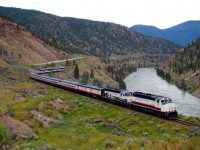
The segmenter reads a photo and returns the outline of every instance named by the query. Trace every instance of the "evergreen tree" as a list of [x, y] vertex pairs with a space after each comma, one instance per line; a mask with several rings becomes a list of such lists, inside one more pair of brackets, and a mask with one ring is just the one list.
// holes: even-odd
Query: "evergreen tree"
[[73, 65], [76, 65], [76, 60], [73, 60]]
[[165, 77], [168, 82], [172, 81], [171, 80], [171, 77], [170, 73], [166, 73]]
[[74, 76], [77, 80], [79, 77], [79, 69], [77, 63], [74, 70]]
[[119, 82], [119, 78], [117, 73], [116, 72], [115, 79], [118, 83]]
[[120, 79], [119, 84], [119, 88], [122, 89], [126, 89], [126, 85], [124, 81], [122, 80], [124, 79]]
[[70, 61], [68, 60], [66, 60], [66, 64], [65, 65], [66, 67], [70, 66]]
[[187, 88], [186, 83], [185, 85], [185, 80], [183, 79], [182, 78], [181, 83], [179, 87], [184, 90], [188, 89]]
[[92, 68], [91, 71], [90, 77], [93, 78], [94, 78], [94, 73]]
[[83, 73], [81, 82], [83, 83], [87, 83], [87, 82], [89, 79], [89, 73], [84, 71]]

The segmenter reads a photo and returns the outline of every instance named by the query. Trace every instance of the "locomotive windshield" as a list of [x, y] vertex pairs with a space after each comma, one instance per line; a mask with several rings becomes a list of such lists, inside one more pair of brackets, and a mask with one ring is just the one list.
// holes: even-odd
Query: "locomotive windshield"
[[165, 98], [165, 102], [170, 103], [171, 103], [171, 99], [169, 98]]
[[171, 103], [171, 99], [169, 98], [165, 98], [161, 100], [161, 103]]

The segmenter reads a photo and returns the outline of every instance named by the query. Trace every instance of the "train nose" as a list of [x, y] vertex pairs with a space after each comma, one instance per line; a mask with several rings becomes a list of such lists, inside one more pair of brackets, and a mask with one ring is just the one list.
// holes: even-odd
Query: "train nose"
[[173, 107], [169, 107], [169, 112], [173, 111]]
[[175, 105], [170, 103], [169, 106], [169, 112], [172, 112], [176, 110], [175, 107]]

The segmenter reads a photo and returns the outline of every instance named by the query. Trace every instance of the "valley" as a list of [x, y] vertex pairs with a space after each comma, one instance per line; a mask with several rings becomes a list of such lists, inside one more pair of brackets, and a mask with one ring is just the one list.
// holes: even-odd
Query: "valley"
[[106, 58], [115, 57], [119, 55], [129, 55], [140, 54], [141, 57], [147, 57], [147, 54], [153, 54], [157, 55], [155, 60], [153, 60], [154, 62], [164, 60], [167, 56], [164, 55], [172, 54], [176, 53], [181, 47], [171, 42], [164, 40], [156, 38], [151, 38], [140, 34], [124, 26], [112, 23], [106, 22], [91, 21], [91, 20], [73, 18], [69, 17], [61, 17], [37, 11], [13, 8], [0, 7], [0, 12], [5, 15], [10, 17], [16, 22], [24, 26], [30, 31], [39, 37], [44, 41], [50, 45], [68, 53], [79, 53], [92, 55], [106, 57]]
[[[147, 115], [88, 97], [74, 93], [31, 80], [30, 73], [39, 69], [46, 68], [53, 68], [66, 67], [66, 72], [50, 73], [47, 76], [59, 78], [102, 87], [108, 87], [124, 89], [129, 89], [129, 84], [136, 84], [139, 80], [128, 81], [124, 80], [130, 74], [148, 67], [158, 67], [165, 72], [163, 78], [166, 78], [166, 73], [170, 73], [170, 82], [176, 84], [180, 87], [198, 96], [199, 92], [199, 42], [194, 43], [180, 51], [182, 47], [163, 39], [149, 37], [136, 32], [125, 26], [113, 23], [88, 20], [69, 17], [62, 17], [38, 11], [7, 7], [0, 7], [0, 149], [4, 150], [9, 149], [17, 150], [24, 149], [39, 149], [43, 150], [54, 149], [133, 149], [198, 149], [200, 141], [200, 129], [195, 127], [190, 127]], [[179, 114], [179, 118], [193, 122], [200, 123], [198, 112], [194, 114], [185, 115]], [[186, 55], [181, 57], [183, 51]], [[138, 86], [149, 87], [141, 84]], [[192, 51], [192, 56], [188, 50]], [[184, 84], [181, 82], [184, 78]], [[144, 84], [150, 81], [145, 81]]]
[[[187, 127], [172, 123], [167, 122], [129, 110], [110, 104], [104, 103], [95, 99], [90, 98], [76, 94], [70, 92], [33, 81], [29, 79], [29, 72], [25, 69], [19, 68], [16, 66], [1, 72], [1, 76], [4, 76], [3, 81], [8, 80], [7, 84], [1, 84], [1, 92], [0, 99], [3, 100], [0, 105], [1, 111], [0, 120], [7, 124], [11, 131], [11, 136], [17, 138], [14, 140], [19, 141], [14, 144], [8, 144], [7, 147], [13, 147], [19, 149], [25, 149], [29, 148], [34, 149], [45, 148], [58, 149], [56, 148], [64, 149], [69, 148], [73, 149], [98, 148], [106, 149], [109, 148], [114, 149], [118, 147], [126, 149], [130, 147], [134, 149], [137, 149], [141, 147], [153, 149], [159, 149], [164, 146], [166, 148], [178, 148], [182, 147], [189, 148], [193, 148], [198, 147], [199, 139], [194, 133], [200, 132], [194, 128], [190, 129]], [[14, 76], [18, 79], [10, 80], [10, 76]], [[8, 72], [12, 72], [12, 75], [8, 76]], [[77, 139], [80, 143], [77, 145]], [[187, 138], [189, 134], [190, 138]], [[194, 143], [191, 146], [190, 143]]]

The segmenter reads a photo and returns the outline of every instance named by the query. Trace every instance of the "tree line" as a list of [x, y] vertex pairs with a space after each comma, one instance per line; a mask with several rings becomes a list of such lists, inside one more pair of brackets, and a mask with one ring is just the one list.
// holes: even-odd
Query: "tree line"
[[181, 51], [175, 55], [175, 60], [170, 63], [169, 66], [169, 70], [174, 72], [180, 74], [190, 71], [196, 72], [195, 71], [199, 69], [200, 69], [200, 39], [196, 39], [198, 40], [195, 42], [191, 42], [193, 43], [189, 45]]
[[169, 82], [171, 81], [171, 76], [169, 72], [166, 72], [166, 73], [161, 69], [157, 68], [156, 71], [157, 75], [161, 77]]
[[[104, 67], [102, 68], [99, 66], [98, 67], [94, 69], [90, 69], [89, 71], [83, 71], [83, 72], [81, 75], [79, 70], [79, 66], [80, 65], [76, 64], [75, 60], [72, 62], [71, 62], [67, 60], [66, 63], [66, 67], [69, 66], [76, 66], [74, 67], [73, 76], [74, 78], [80, 80], [81, 83], [85, 83], [87, 84], [89, 80], [92, 81], [93, 81], [93, 85], [100, 86], [100, 88], [103, 84], [103, 81], [100, 80], [96, 78], [95, 77], [94, 71], [100, 69], [106, 70], [104, 72], [117, 82], [119, 83], [119, 88], [124, 89], [126, 89], [126, 85], [123, 80], [126, 76], [127, 75], [137, 70], [135, 66], [133, 65], [128, 64], [124, 63], [122, 64], [114, 62], [110, 60], [104, 59], [103, 60], [102, 58], [101, 63], [105, 63], [105, 69]], [[108, 85], [109, 87], [109, 82]]]
[[128, 64], [124, 63], [122, 64], [118, 64], [115, 63], [111, 65], [110, 63], [106, 68], [106, 70], [110, 75], [111, 73], [111, 77], [116, 80], [119, 84], [119, 88], [124, 89], [126, 89], [126, 85], [124, 81], [123, 80], [126, 76], [128, 74], [137, 70], [135, 66], [133, 65]]

